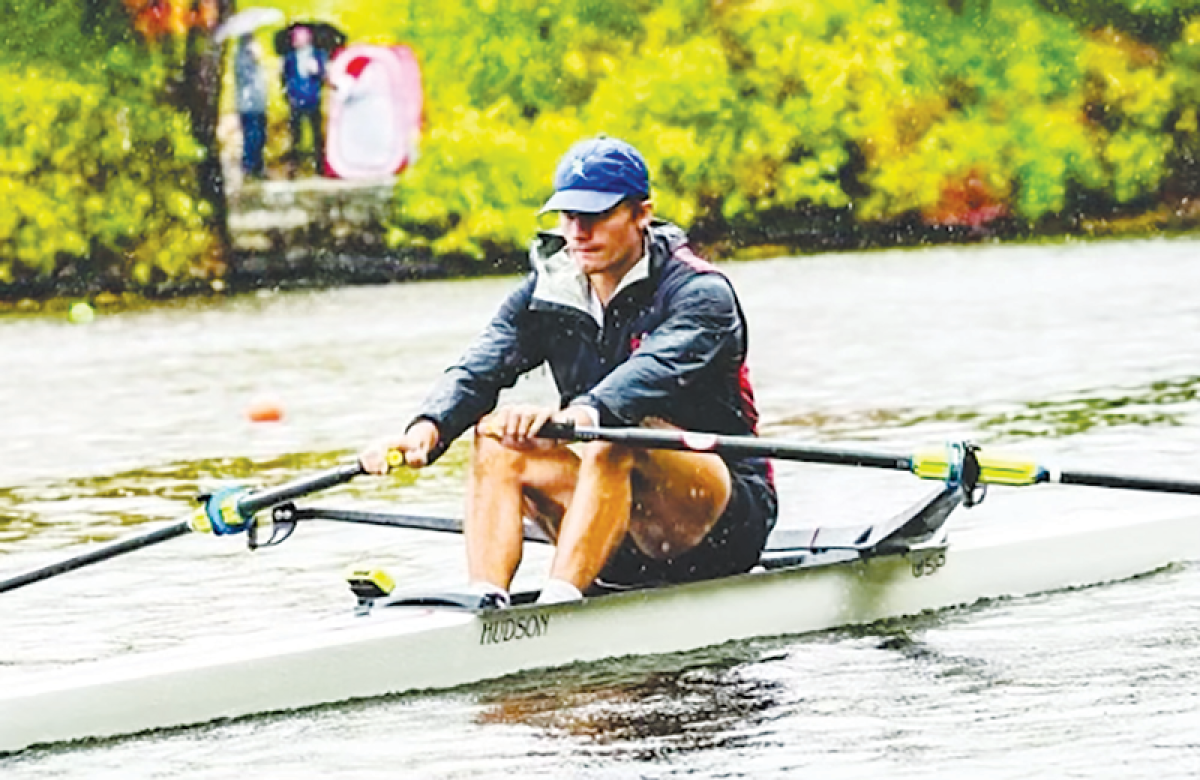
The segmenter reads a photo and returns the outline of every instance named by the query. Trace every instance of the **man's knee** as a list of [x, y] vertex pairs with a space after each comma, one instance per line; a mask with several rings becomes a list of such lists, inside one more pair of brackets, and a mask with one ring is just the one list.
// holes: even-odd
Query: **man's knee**
[[504, 471], [519, 473], [524, 469], [527, 454], [523, 451], [508, 447], [494, 437], [477, 433], [474, 437], [472, 465], [475, 470]]
[[632, 472], [635, 464], [635, 451], [628, 447], [607, 442], [589, 442], [584, 445], [580, 454], [582, 463], [585, 467], [600, 468], [606, 471], [628, 474]]

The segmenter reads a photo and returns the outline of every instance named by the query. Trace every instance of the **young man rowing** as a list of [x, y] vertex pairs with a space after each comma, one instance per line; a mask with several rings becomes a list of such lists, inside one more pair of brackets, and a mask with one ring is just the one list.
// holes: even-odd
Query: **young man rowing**
[[[725, 459], [715, 454], [644, 450], [600, 442], [572, 446], [537, 438], [541, 425], [551, 420], [585, 426], [661, 426], [731, 435], [754, 435], [758, 417], [746, 372], [747, 324], [729, 280], [691, 251], [677, 226], [652, 219], [648, 170], [640, 152], [620, 140], [602, 137], [577, 143], [560, 161], [554, 179], [555, 192], [542, 209], [559, 213], [559, 230], [538, 235], [531, 250], [533, 273], [505, 300], [496, 316], [461, 359], [446, 372], [402, 435], [384, 439], [363, 451], [360, 460], [370, 473], [387, 473], [386, 451], [399, 450], [411, 468], [431, 464], [462, 432], [476, 426], [464, 529], [471, 586], [483, 605], [507, 606], [509, 586], [522, 557], [523, 517], [532, 518], [555, 539], [556, 549], [540, 602], [571, 601], [593, 586], [625, 587], [717, 577], [749, 570], [757, 561], [776, 518], [777, 499], [768, 462], [757, 458]], [[500, 391], [543, 362], [549, 365], [560, 395], [560, 406], [496, 406]]]

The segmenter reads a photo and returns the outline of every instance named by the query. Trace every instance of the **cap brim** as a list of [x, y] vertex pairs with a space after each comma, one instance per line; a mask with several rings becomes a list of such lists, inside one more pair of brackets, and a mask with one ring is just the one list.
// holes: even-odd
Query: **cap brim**
[[590, 190], [568, 189], [556, 192], [545, 204], [539, 213], [544, 213], [549, 211], [591, 213], [600, 213], [608, 210], [615, 206], [626, 196], [621, 193], [605, 192]]

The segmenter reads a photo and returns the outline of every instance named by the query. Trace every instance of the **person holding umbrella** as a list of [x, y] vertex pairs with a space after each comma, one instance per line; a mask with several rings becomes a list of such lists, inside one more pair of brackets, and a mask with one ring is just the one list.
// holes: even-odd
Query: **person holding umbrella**
[[314, 164], [317, 175], [324, 174], [324, 135], [322, 105], [322, 93], [327, 70], [326, 53], [313, 45], [312, 32], [307, 26], [297, 26], [291, 29], [291, 46], [284, 55], [282, 80], [290, 111], [290, 122], [291, 144], [290, 155], [293, 166], [298, 165], [304, 127], [307, 123], [311, 130]]
[[284, 15], [279, 9], [256, 7], [246, 9], [230, 17], [215, 32], [215, 42], [221, 43], [229, 39], [237, 39], [234, 59], [235, 101], [242, 131], [242, 171], [246, 178], [262, 178], [264, 174], [263, 151], [266, 143], [268, 92], [267, 78], [263, 63], [262, 48], [253, 35], [262, 27], [283, 23]]
[[245, 178], [264, 178], [263, 151], [266, 143], [268, 90], [266, 76], [262, 64], [261, 47], [252, 35], [244, 35], [238, 39], [234, 63], [237, 109], [241, 124], [243, 142], [242, 169]]

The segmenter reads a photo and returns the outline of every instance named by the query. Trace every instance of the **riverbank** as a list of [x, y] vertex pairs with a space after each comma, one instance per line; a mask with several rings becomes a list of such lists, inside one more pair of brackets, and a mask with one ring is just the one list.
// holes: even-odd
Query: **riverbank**
[[[236, 176], [230, 178], [230, 235], [234, 252], [223, 274], [210, 279], [190, 278], [134, 292], [109, 279], [87, 279], [69, 275], [20, 285], [0, 285], [0, 312], [66, 311], [74, 300], [86, 300], [96, 307], [126, 307], [139, 300], [235, 294], [265, 289], [302, 289], [387, 284], [407, 281], [522, 273], [528, 265], [523, 247], [497, 251], [487, 261], [463, 256], [436, 256], [426, 247], [391, 247], [388, 241], [396, 180], [351, 181], [314, 177], [243, 182]], [[1130, 239], [1200, 233], [1200, 199], [1184, 198], [1153, 210], [1061, 221], [1055, 231], [1035, 233], [1015, 223], [998, 221], [987, 225], [927, 225], [917, 219], [880, 225], [860, 225], [849, 215], [829, 211], [781, 214], [750, 234], [728, 225], [696, 225], [691, 234], [703, 253], [714, 260], [741, 260], [877, 249], [988, 243], [1036, 243], [1077, 240]]]

